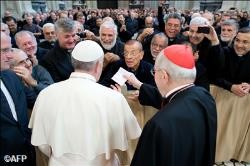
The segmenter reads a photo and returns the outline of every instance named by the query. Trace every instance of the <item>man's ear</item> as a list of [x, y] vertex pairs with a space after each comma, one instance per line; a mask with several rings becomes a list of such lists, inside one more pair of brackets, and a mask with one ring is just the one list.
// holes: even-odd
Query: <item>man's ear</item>
[[161, 76], [165, 83], [166, 82], [167, 84], [167, 81], [168, 83], [170, 78], [168, 73], [164, 70], [162, 70], [162, 76]]

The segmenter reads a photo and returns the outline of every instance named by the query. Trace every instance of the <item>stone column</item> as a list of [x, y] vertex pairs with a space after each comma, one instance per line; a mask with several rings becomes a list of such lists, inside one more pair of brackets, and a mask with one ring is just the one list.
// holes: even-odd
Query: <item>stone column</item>
[[227, 10], [232, 7], [235, 7], [235, 1], [225, 1], [223, 0], [221, 10], [223, 10], [223, 11]]
[[128, 0], [126, 1], [118, 1], [118, 8], [123, 8], [128, 9], [129, 7], [129, 1]]
[[37, 12], [33, 10], [32, 7], [31, 1], [24, 1], [18, 0], [20, 1], [1, 1], [1, 13], [3, 16], [4, 11], [9, 10], [12, 14], [13, 12], [13, 16], [19, 19], [21, 18], [24, 12], [34, 13]]
[[50, 11], [51, 10], [58, 10], [59, 9], [59, 5], [58, 1], [46, 1], [47, 5], [47, 9]]
[[65, 3], [65, 10], [72, 9], [73, 5], [73, 2], [71, 1], [64, 1]]
[[97, 1], [89, 0], [87, 1], [85, 1], [87, 6], [87, 8], [92, 9], [96, 9], [97, 7]]
[[193, 3], [192, 6], [191, 5], [189, 9], [198, 9], [199, 11], [200, 7], [200, 1], [196, 1], [198, 0], [194, 1], [189, 1]]

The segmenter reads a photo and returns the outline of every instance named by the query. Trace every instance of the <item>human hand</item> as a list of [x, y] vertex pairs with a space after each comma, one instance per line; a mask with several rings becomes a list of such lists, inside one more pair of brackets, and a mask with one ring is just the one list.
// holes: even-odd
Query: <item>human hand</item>
[[240, 97], [242, 97], [248, 94], [249, 92], [249, 88], [250, 90], [249, 85], [247, 85], [243, 83], [244, 84], [233, 84], [231, 88], [231, 92]]
[[131, 85], [137, 89], [141, 89], [140, 88], [143, 83], [138, 80], [133, 73], [129, 76], [125, 75], [124, 74], [124, 78], [127, 79], [127, 83]]
[[118, 84], [114, 84], [116, 85], [110, 85], [112, 89], [121, 93], [121, 86]]
[[95, 36], [96, 35], [92, 32], [88, 30], [85, 30], [86, 35], [86, 39], [93, 40], [93, 39]]
[[36, 55], [34, 54], [27, 54], [32, 63], [32, 66], [34, 66], [38, 65], [38, 61]]
[[139, 90], [134, 90], [136, 91], [129, 91], [128, 90], [127, 95], [128, 93], [127, 98], [133, 100], [138, 100], [139, 92]]
[[219, 44], [219, 40], [216, 32], [213, 26], [211, 25], [205, 25], [208, 26], [210, 30], [209, 33], [210, 34], [204, 34], [206, 38], [208, 38], [211, 42], [212, 45], [218, 45]]
[[109, 52], [105, 54], [104, 57], [105, 61], [107, 61], [109, 63], [116, 61], [117, 61], [121, 58], [119, 56], [113, 53]]
[[125, 24], [121, 26], [120, 31], [121, 32], [126, 31], [126, 25]]
[[153, 34], [154, 30], [154, 28], [145, 28], [142, 33], [142, 35], [144, 38], [152, 34]]
[[31, 74], [32, 74], [31, 71], [26, 68], [22, 66], [16, 66], [18, 67], [14, 67], [13, 70], [19, 77], [21, 77], [25, 84], [25, 85], [34, 87], [35, 86], [37, 85], [37, 81], [33, 78]]
[[250, 84], [246, 83], [242, 83], [243, 90], [247, 93], [250, 93]]

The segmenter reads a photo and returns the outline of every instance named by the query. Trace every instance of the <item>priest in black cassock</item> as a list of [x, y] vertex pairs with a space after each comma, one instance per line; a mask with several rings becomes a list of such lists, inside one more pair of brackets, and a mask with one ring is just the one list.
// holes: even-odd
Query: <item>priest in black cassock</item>
[[155, 81], [163, 99], [162, 107], [160, 111], [156, 113], [154, 117], [148, 121], [144, 128], [140, 138], [132, 161], [131, 166], [209, 166], [213, 165], [215, 156], [216, 130], [217, 128], [217, 119], [215, 102], [210, 93], [203, 88], [197, 87], [193, 84], [196, 76], [196, 70], [192, 52], [190, 47], [185, 45], [173, 45], [164, 49], [157, 57], [154, 70], [155, 72]]

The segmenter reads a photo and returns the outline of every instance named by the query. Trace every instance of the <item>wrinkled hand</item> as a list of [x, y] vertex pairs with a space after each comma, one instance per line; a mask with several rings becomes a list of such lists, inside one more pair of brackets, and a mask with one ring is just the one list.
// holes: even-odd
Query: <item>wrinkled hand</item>
[[250, 87], [249, 84], [245, 83], [241, 83], [243, 84], [233, 84], [231, 88], [231, 92], [232, 92], [236, 95], [240, 97], [242, 97], [248, 94], [249, 94]]
[[213, 26], [211, 25], [205, 25], [208, 26], [210, 29], [209, 34], [204, 34], [206, 38], [208, 38], [211, 42], [212, 45], [218, 45], [219, 44], [219, 40], [216, 32]]
[[132, 72], [132, 75], [128, 76], [124, 75], [124, 78], [127, 79], [127, 83], [133, 86], [134, 88], [139, 89], [140, 89], [140, 88], [143, 83], [138, 80]]
[[144, 38], [152, 34], [153, 34], [154, 30], [153, 28], [145, 28], [142, 33], [142, 34]]
[[109, 52], [105, 54], [104, 57], [104, 65], [103, 66], [104, 68], [109, 64], [116, 61], [120, 60], [120, 57], [117, 55]]
[[96, 35], [92, 32], [88, 30], [85, 30], [86, 34], [86, 39], [93, 40], [93, 39], [95, 36]]
[[126, 25], [125, 24], [121, 26], [120, 31], [121, 32], [126, 31]]
[[33, 87], [37, 85], [37, 81], [33, 78], [31, 74], [32, 74], [31, 71], [30, 71], [26, 68], [22, 66], [17, 66], [19, 67], [14, 67], [13, 70], [17, 75], [21, 77], [24, 82], [27, 86], [31, 86]]
[[139, 92], [139, 90], [135, 90], [137, 91], [128, 91], [128, 93], [127, 98], [133, 100], [138, 100]]

